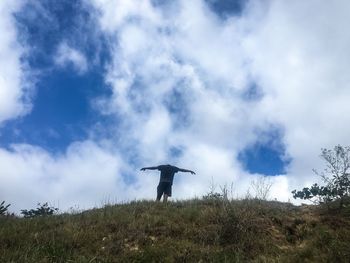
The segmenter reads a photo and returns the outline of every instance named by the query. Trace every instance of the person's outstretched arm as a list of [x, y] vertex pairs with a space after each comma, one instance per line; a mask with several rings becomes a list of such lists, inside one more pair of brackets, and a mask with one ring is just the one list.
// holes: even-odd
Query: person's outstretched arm
[[188, 172], [192, 174], [196, 174], [194, 171], [185, 169], [179, 168], [179, 171], [184, 172]]
[[150, 170], [157, 170], [158, 168], [158, 166], [154, 166], [156, 167], [144, 167], [140, 169], [141, 171]]

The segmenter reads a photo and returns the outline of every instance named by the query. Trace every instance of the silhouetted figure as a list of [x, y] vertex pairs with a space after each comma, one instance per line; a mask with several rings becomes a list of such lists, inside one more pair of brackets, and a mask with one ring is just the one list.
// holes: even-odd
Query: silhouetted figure
[[169, 164], [165, 165], [161, 165], [153, 167], [145, 167], [140, 169], [141, 171], [150, 170], [157, 170], [161, 171], [159, 184], [157, 188], [157, 196], [156, 201], [160, 201], [161, 198], [164, 193], [163, 199], [163, 202], [167, 202], [167, 198], [172, 196], [171, 195], [172, 191], [172, 186], [175, 173], [180, 172], [188, 172], [192, 174], [196, 174], [193, 171], [176, 167]]

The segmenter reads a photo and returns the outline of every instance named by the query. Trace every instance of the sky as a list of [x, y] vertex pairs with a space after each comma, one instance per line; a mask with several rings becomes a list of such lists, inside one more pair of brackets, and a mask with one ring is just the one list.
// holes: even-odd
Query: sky
[[155, 198], [159, 174], [154, 171], [140, 172], [141, 167], [168, 163], [195, 171], [196, 175], [178, 173], [174, 181], [173, 200], [200, 197], [208, 193], [213, 183], [218, 193], [223, 186], [230, 186], [232, 197], [242, 198], [252, 191], [251, 182], [264, 178], [273, 184], [268, 198], [293, 202], [291, 192], [319, 181], [312, 168], [323, 170], [324, 164], [320, 158], [321, 148], [331, 148], [338, 144], [349, 145], [350, 121], [349, 109], [350, 87], [350, 32], [346, 27], [350, 22], [350, 2], [346, 0], [333, 1], [225, 0], [176, 0], [172, 1], [148, 0], [80, 0], [72, 1], [2, 0], [0, 6], [0, 198], [10, 204], [12, 212], [32, 208], [38, 203], [48, 202], [64, 211], [74, 208], [87, 209], [108, 203]]

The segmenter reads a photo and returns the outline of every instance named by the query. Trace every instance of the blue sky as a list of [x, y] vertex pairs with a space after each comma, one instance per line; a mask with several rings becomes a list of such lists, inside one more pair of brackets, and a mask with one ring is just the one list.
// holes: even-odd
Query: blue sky
[[[0, 29], [7, 34], [0, 38], [0, 96], [0, 162], [5, 167], [0, 173], [3, 185], [1, 198], [18, 204], [16, 208], [45, 201], [59, 202], [64, 209], [76, 203], [90, 207], [106, 197], [121, 200], [153, 197], [157, 174], [140, 174], [138, 170], [142, 166], [170, 163], [197, 171], [198, 178], [180, 176], [175, 183], [178, 190], [178, 199], [204, 195], [212, 178], [220, 185], [235, 183], [238, 195], [244, 195], [253, 180], [265, 176], [274, 182], [271, 196], [286, 200], [290, 197], [290, 188], [302, 186], [314, 178], [310, 171], [321, 164], [318, 156], [320, 148], [347, 143], [348, 117], [338, 112], [348, 110], [347, 74], [348, 40], [339, 26], [347, 21], [347, 15], [343, 12], [348, 4], [341, 1], [330, 7], [311, 3], [284, 3], [277, 1], [220, 0], [134, 1], [113, 0], [55, 1], [25, 1], [1, 2], [0, 7], [4, 14], [0, 21]], [[19, 191], [27, 192], [26, 201], [14, 193]], [[320, 18], [310, 19], [309, 12], [319, 12]], [[41, 193], [38, 185], [47, 187], [48, 193]]]
[[[19, 34], [23, 37], [23, 41], [29, 46], [29, 54], [23, 58], [35, 75], [35, 83], [36, 89], [33, 95], [33, 107], [30, 113], [19, 119], [11, 120], [2, 127], [1, 142], [5, 147], [13, 143], [27, 143], [41, 146], [50, 151], [64, 151], [71, 142], [77, 140], [85, 140], [88, 136], [88, 129], [96, 122], [105, 120], [90, 106], [90, 100], [109, 92], [103, 81], [104, 61], [108, 60], [108, 51], [98, 51], [104, 40], [95, 40], [94, 32], [90, 28], [93, 24], [91, 16], [78, 1], [47, 2], [43, 2], [40, 8], [32, 1], [26, 4], [19, 12], [15, 14]], [[73, 63], [68, 63], [63, 67], [55, 64], [54, 57], [62, 41], [66, 41], [79, 48], [86, 55], [88, 60], [101, 60], [93, 66], [86, 72], [80, 73], [75, 70]], [[88, 23], [81, 23], [81, 19]]]

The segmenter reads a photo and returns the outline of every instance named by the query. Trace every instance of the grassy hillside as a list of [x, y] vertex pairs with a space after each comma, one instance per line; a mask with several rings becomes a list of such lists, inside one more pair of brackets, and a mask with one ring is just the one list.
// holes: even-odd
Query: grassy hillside
[[248, 262], [350, 262], [350, 210], [348, 206], [340, 212], [338, 210], [307, 206], [297, 207], [287, 203], [252, 200], [227, 201], [215, 200], [191, 200], [166, 204], [147, 201], [134, 202], [120, 205], [110, 205], [76, 214], [64, 214], [46, 217], [28, 219], [12, 217], [0, 217], [0, 262]]

